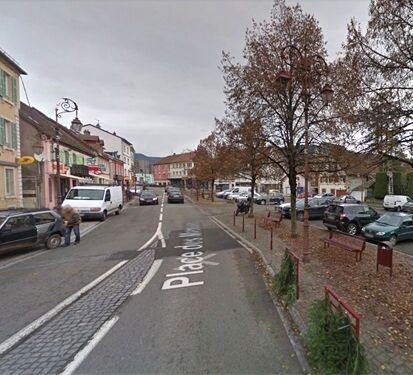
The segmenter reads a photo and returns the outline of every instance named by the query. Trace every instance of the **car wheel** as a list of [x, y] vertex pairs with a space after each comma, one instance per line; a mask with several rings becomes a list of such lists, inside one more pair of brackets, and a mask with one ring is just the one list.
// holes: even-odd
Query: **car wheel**
[[356, 223], [349, 223], [347, 226], [346, 230], [348, 234], [352, 235], [356, 235], [358, 231], [358, 227]]
[[397, 242], [397, 238], [396, 235], [391, 235], [389, 239], [389, 241], [393, 247], [396, 246]]
[[399, 212], [401, 211], [401, 206], [397, 206], [396, 211]]
[[300, 221], [304, 221], [304, 213], [302, 212], [298, 212], [297, 215], [297, 220]]
[[117, 215], [119, 215], [122, 208], [121, 204], [118, 208], [118, 210], [114, 213]]
[[101, 216], [101, 220], [100, 218], [101, 221], [105, 221], [107, 217], [107, 211], [106, 210], [104, 211], [103, 212]]
[[47, 239], [46, 243], [46, 247], [49, 249], [54, 249], [58, 248], [61, 244], [61, 235], [59, 234], [53, 234]]
[[260, 203], [260, 205], [266, 205], [266, 200], [261, 200]]

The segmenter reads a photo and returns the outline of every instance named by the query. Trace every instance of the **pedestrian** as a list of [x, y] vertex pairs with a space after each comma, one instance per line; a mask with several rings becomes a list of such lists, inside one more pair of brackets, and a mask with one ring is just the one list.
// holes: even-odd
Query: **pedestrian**
[[66, 225], [65, 237], [64, 246], [66, 247], [70, 245], [71, 234], [73, 229], [75, 236], [75, 240], [74, 245], [79, 244], [80, 240], [80, 226], [81, 218], [78, 212], [74, 208], [69, 205], [62, 206], [63, 211], [63, 215], [64, 221]]

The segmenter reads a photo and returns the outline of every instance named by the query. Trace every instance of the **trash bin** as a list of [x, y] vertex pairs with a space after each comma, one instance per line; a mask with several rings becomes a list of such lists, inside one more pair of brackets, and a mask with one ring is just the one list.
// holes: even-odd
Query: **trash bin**
[[390, 268], [390, 276], [392, 276], [392, 271], [393, 247], [391, 243], [387, 241], [382, 241], [384, 242], [379, 242], [377, 248], [377, 258], [376, 271], [378, 272], [379, 265], [385, 266]]

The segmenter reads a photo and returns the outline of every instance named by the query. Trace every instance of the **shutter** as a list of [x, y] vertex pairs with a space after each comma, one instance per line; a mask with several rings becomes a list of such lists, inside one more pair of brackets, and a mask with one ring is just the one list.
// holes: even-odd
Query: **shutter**
[[73, 163], [74, 165], [72, 154], [69, 153], [69, 165], [70, 167]]
[[4, 145], [5, 143], [5, 123], [4, 119], [0, 117], [0, 145]]
[[12, 148], [16, 150], [17, 150], [17, 125], [13, 123], [11, 124], [12, 130]]
[[12, 85], [12, 98], [11, 98], [13, 103], [16, 104], [17, 104], [18, 99], [18, 95], [17, 80], [15, 77], [11, 77]]
[[5, 80], [6, 80], [5, 72], [1, 69], [0, 70], [0, 96], [6, 97], [6, 84]]

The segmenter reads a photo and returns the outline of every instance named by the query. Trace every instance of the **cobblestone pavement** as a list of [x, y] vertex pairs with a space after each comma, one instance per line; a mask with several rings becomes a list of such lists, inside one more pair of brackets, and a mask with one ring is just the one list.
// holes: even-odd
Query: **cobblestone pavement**
[[127, 263], [90, 292], [75, 302], [46, 324], [40, 328], [25, 340], [3, 355], [0, 361], [0, 374], [55, 374], [60, 373], [76, 354], [91, 338], [104, 322], [108, 320], [128, 297], [133, 289], [144, 277], [153, 262], [155, 254], [155, 250], [147, 250]]

